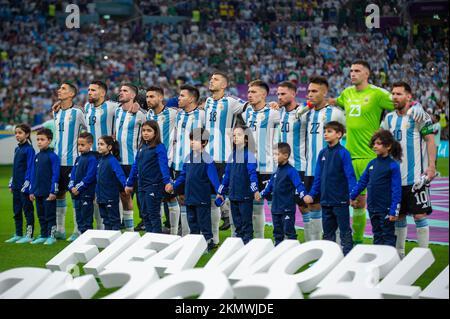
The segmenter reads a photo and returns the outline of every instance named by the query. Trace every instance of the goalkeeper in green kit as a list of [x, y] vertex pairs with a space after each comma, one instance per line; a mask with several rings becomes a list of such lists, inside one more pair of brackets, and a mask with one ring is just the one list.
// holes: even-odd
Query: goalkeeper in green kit
[[[347, 135], [346, 138], [346, 148], [350, 152], [355, 173], [358, 181], [370, 161], [376, 157], [376, 155], [369, 145], [372, 136], [377, 129], [379, 129], [384, 110], [390, 111], [394, 111], [394, 106], [391, 93], [384, 89], [368, 83], [370, 72], [370, 65], [365, 61], [359, 60], [352, 63], [350, 71], [352, 86], [346, 88], [336, 99], [330, 98], [329, 103], [340, 107], [345, 110]], [[366, 222], [366, 192], [364, 191], [357, 199], [357, 206], [353, 210], [353, 238], [354, 244], [362, 243], [363, 239]], [[421, 122], [425, 112], [420, 104], [416, 103], [411, 109], [411, 114], [416, 122]]]

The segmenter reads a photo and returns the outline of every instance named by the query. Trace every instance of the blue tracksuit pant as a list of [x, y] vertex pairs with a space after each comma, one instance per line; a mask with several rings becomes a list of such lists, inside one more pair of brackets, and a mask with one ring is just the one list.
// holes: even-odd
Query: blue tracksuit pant
[[161, 209], [161, 204], [163, 196], [161, 191], [155, 190], [151, 191], [140, 191], [137, 198], [140, 198], [140, 207], [141, 217], [144, 223], [146, 232], [158, 233], [162, 233], [162, 227], [160, 211]]
[[373, 239], [373, 243], [377, 245], [389, 245], [395, 247], [396, 245], [395, 222], [390, 222], [386, 213], [369, 212], [369, 214], [372, 226], [372, 231], [374, 236]]
[[209, 203], [206, 205], [186, 205], [186, 210], [191, 234], [203, 234], [207, 243], [209, 243], [212, 238], [211, 213], [211, 207]]
[[93, 229], [93, 213], [94, 209], [93, 204], [93, 198], [81, 198], [79, 199], [73, 199], [73, 203], [75, 208], [76, 214], [76, 219], [78, 227], [80, 233], [84, 233], [87, 229]]
[[323, 229], [324, 233], [323, 238], [325, 240], [336, 241], [336, 231], [339, 227], [341, 243], [343, 250], [345, 256], [353, 247], [352, 232], [350, 224], [350, 214], [348, 206], [322, 206], [322, 217]]
[[29, 200], [29, 195], [24, 193], [19, 190], [13, 190], [13, 206], [14, 218], [16, 230], [16, 236], [23, 236], [23, 218], [22, 211], [24, 212], [26, 220], [26, 226], [32, 225], [34, 231], [34, 210], [32, 201]]
[[108, 202], [98, 203], [99, 207], [100, 216], [102, 217], [104, 226], [105, 226], [105, 230], [120, 230], [121, 223], [120, 219], [119, 202], [118, 200], [108, 200]]
[[253, 200], [243, 201], [236, 201], [230, 200], [230, 207], [232, 215], [233, 222], [235, 227], [236, 236], [242, 239], [245, 245], [253, 238], [253, 226], [252, 222], [253, 204]]
[[275, 241], [275, 245], [277, 245], [286, 238], [291, 239], [297, 240], [297, 234], [295, 228], [295, 212], [285, 213], [280, 214], [272, 212], [273, 228], [274, 226], [273, 234]]
[[36, 196], [36, 208], [40, 226], [41, 230], [41, 237], [49, 237], [51, 233], [52, 227], [56, 226], [56, 200], [48, 201], [46, 196]]

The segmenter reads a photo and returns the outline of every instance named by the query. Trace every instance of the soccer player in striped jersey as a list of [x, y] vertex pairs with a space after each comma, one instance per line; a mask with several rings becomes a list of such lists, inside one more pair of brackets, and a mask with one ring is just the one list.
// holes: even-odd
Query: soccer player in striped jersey
[[[236, 97], [230, 96], [225, 94], [229, 81], [227, 75], [221, 71], [217, 71], [212, 74], [209, 83], [209, 89], [212, 95], [206, 99], [204, 108], [205, 110], [205, 127], [210, 133], [209, 143], [206, 146], [206, 150], [214, 160], [220, 180], [225, 173], [225, 163], [230, 156], [232, 151], [232, 130], [234, 126], [237, 114], [242, 113], [245, 102]], [[215, 242], [218, 242], [219, 230], [227, 230], [230, 226], [230, 204], [227, 198], [224, 204], [218, 210], [214, 203], [215, 195], [211, 202], [213, 237]], [[220, 212], [223, 220], [223, 224], [219, 229], [220, 217]], [[231, 232], [234, 233], [234, 226]]]
[[[175, 171], [175, 177], [177, 178], [181, 173], [185, 159], [190, 153], [190, 142], [189, 135], [192, 130], [196, 128], [204, 128], [205, 118], [205, 114], [204, 110], [199, 109], [198, 104], [200, 94], [197, 88], [189, 85], [184, 85], [180, 87], [178, 103], [180, 109], [177, 115], [175, 131], [174, 157], [172, 166]], [[184, 186], [180, 186], [177, 191], [178, 199], [180, 206], [180, 212], [182, 231], [183, 236], [190, 233], [190, 231], [187, 219], [186, 207], [184, 203]]]
[[[269, 88], [268, 84], [260, 80], [256, 80], [249, 83], [248, 94], [248, 98], [249, 104], [242, 114], [242, 118], [252, 134], [254, 145], [248, 147], [256, 150], [255, 154], [257, 162], [257, 172], [259, 184], [259, 190], [264, 189], [269, 180], [274, 170], [273, 149], [277, 146], [276, 131], [280, 122], [280, 111], [270, 108], [266, 102], [266, 98], [269, 92]], [[254, 201], [253, 210], [253, 216], [254, 238], [264, 238], [265, 217], [264, 210], [264, 202], [260, 202]]]
[[[301, 117], [306, 117], [307, 128], [306, 126], [307, 135], [306, 156], [305, 180], [304, 184], [309, 193], [314, 182], [317, 159], [320, 152], [323, 148], [328, 147], [324, 137], [324, 128], [325, 124], [331, 121], [335, 121], [339, 122], [345, 126], [345, 114], [341, 109], [334, 107], [328, 106], [326, 97], [328, 93], [328, 82], [326, 78], [320, 76], [310, 77], [307, 94], [307, 98], [313, 107], [313, 109]], [[322, 214], [321, 207], [319, 203], [320, 198], [314, 198], [313, 204], [307, 205], [311, 220], [310, 240], [320, 240], [322, 233]]]
[[[120, 163], [128, 179], [137, 151], [141, 135], [141, 126], [146, 120], [146, 111], [142, 109], [136, 110], [138, 111], [133, 113], [138, 92], [138, 88], [134, 85], [130, 83], [126, 83], [120, 87], [119, 98], [120, 107], [117, 108], [115, 115], [115, 123], [114, 127], [115, 131], [115, 137], [119, 144], [120, 148], [120, 155], [121, 159]], [[133, 203], [131, 195], [121, 191], [120, 195], [123, 211], [123, 221], [126, 229], [130, 231], [134, 231], [133, 212]]]
[[[277, 89], [278, 103], [281, 108], [280, 111], [280, 124], [279, 141], [281, 142], [288, 143], [291, 147], [292, 151], [290, 155], [289, 162], [297, 171], [303, 182], [304, 181], [306, 162], [306, 116], [302, 116], [297, 118], [296, 114], [300, 106], [296, 100], [297, 87], [290, 81], [280, 82]], [[296, 202], [302, 214], [304, 225], [304, 231], [305, 241], [308, 241], [310, 237], [310, 215], [304, 202], [297, 197], [296, 198]]]
[[[94, 142], [92, 145], [92, 150], [97, 152], [97, 139], [100, 137], [105, 135], [112, 136], [114, 132], [115, 113], [120, 104], [116, 102], [106, 100], [107, 86], [104, 82], [96, 80], [91, 82], [88, 88], [88, 102], [85, 104], [84, 108], [87, 126], [87, 131], [92, 134]], [[98, 205], [96, 201], [94, 201], [94, 217], [96, 221], [96, 229], [104, 229], [103, 221], [100, 215]]]
[[[414, 218], [419, 247], [427, 248], [429, 240], [429, 229], [427, 217], [432, 211], [429, 192], [429, 183], [435, 176], [436, 170], [435, 166], [436, 150], [434, 138], [434, 133], [432, 121], [429, 116], [419, 123], [416, 122], [413, 117], [407, 114], [411, 106], [412, 91], [408, 83], [402, 82], [397, 82], [393, 84], [392, 93], [395, 111], [387, 114], [381, 125], [381, 127], [392, 132], [393, 136], [401, 145], [403, 150], [403, 154], [400, 165], [402, 180], [402, 198], [399, 217], [396, 223], [396, 234], [397, 236], [396, 247], [401, 257], [405, 257], [405, 242], [407, 235], [407, 229], [406, 214], [411, 214]], [[427, 178], [428, 182], [423, 182], [423, 175]]]
[[[77, 94], [77, 90], [76, 86], [69, 82], [63, 82], [57, 92], [58, 100], [53, 107], [53, 114], [55, 125], [55, 152], [58, 156], [61, 162], [60, 171], [60, 175], [58, 185], [59, 190], [57, 194], [57, 212], [56, 216], [57, 228], [55, 234], [55, 238], [60, 239], [65, 239], [65, 218], [67, 206], [65, 198], [66, 192], [68, 191], [69, 177], [76, 158], [78, 156], [77, 139], [80, 133], [86, 129], [86, 123], [84, 113], [82, 109], [74, 105], [73, 100]], [[74, 234], [78, 234], [78, 228], [76, 222], [76, 217], [75, 210], [73, 210], [74, 218]], [[71, 235], [70, 240], [74, 240]]]
[[[173, 108], [169, 108], [164, 105], [164, 92], [162, 88], [156, 86], [152, 86], [147, 89], [146, 96], [146, 101], [149, 108], [147, 115], [147, 120], [154, 120], [158, 123], [161, 133], [161, 139], [167, 150], [168, 161], [168, 165], [171, 169], [171, 178], [175, 178], [172, 166], [173, 160], [174, 138], [175, 129], [177, 114], [177, 109]], [[163, 201], [167, 202], [168, 210], [168, 214], [166, 214], [166, 223], [170, 228], [170, 232], [173, 236], [178, 234], [178, 227], [180, 215], [180, 208], [175, 195], [171, 195], [166, 198]], [[165, 208], [164, 211], [166, 213]]]

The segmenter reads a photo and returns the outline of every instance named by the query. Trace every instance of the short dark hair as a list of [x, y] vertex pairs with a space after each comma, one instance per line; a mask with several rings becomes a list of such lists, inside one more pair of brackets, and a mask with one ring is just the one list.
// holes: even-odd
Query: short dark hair
[[189, 137], [191, 141], [201, 141], [201, 143], [204, 147], [209, 141], [209, 131], [203, 128], [195, 128], [190, 132]]
[[190, 93], [189, 94], [195, 98], [195, 102], [198, 102], [200, 95], [199, 91], [196, 87], [189, 85], [183, 85], [180, 87], [180, 91], [182, 90], [186, 90]]
[[324, 130], [329, 128], [337, 132], [338, 133], [340, 132], [342, 135], [343, 136], [345, 132], [345, 128], [343, 124], [337, 121], [330, 121], [324, 125]]
[[370, 73], [371, 71], [371, 70], [370, 66], [368, 62], [364, 60], [356, 60], [352, 62], [352, 65], [359, 64], [357, 65], [361, 65], [365, 67], [369, 70]]
[[252, 81], [248, 84], [249, 87], [256, 86], [262, 88], [266, 91], [267, 94], [269, 94], [270, 89], [269, 85], [265, 82], [259, 79]]
[[68, 85], [70, 89], [71, 89], [75, 96], [78, 94], [78, 90], [77, 86], [70, 81], [66, 81], [61, 84], [65, 84]]
[[279, 82], [278, 87], [285, 87], [295, 92], [297, 91], [297, 87], [296, 86], [293, 82], [289, 81], [284, 81], [280, 83]]
[[98, 80], [95, 80], [93, 81], [89, 84], [93, 84], [98, 86], [102, 88], [105, 92], [106, 94], [108, 89], [106, 83], [102, 81]]
[[313, 76], [309, 78], [309, 83], [312, 83], [320, 85], [325, 85], [328, 89], [329, 85], [328, 82], [326, 78], [322, 76]]
[[46, 128], [42, 128], [38, 130], [36, 134], [39, 135], [45, 135], [49, 140], [53, 140], [53, 133], [50, 129]]
[[79, 134], [78, 138], [82, 138], [87, 140], [86, 141], [90, 144], [93, 144], [93, 135], [91, 133], [87, 132], [83, 132]]
[[393, 88], [398, 87], [403, 87], [406, 92], [410, 94], [412, 94], [412, 92], [411, 88], [409, 84], [403, 81], [399, 81], [394, 83], [393, 84], [392, 86]]
[[214, 71], [212, 75], [218, 75], [222, 76], [226, 81], [228, 85], [229, 80], [228, 75], [224, 72], [219, 70], [215, 70], [217, 71]]
[[126, 86], [130, 88], [135, 92], [136, 96], [138, 95], [139, 90], [137, 86], [131, 83], [125, 83], [120, 86]]
[[278, 153], [279, 152], [283, 154], [287, 154], [289, 157], [291, 153], [291, 148], [289, 144], [284, 142], [281, 142], [277, 144]]
[[164, 96], [164, 91], [161, 87], [155, 86], [151, 86], [145, 91], [149, 92], [147, 91], [152, 91], [157, 92], [161, 95]]

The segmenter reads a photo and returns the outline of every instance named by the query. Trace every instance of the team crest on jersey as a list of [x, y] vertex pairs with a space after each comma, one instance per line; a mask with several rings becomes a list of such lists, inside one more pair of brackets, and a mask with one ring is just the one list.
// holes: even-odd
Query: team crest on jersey
[[370, 100], [366, 97], [364, 100], [364, 102], [368, 103], [369, 101]]

